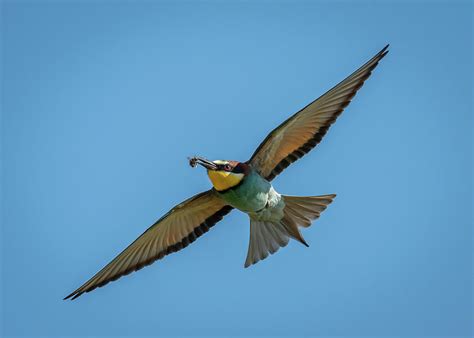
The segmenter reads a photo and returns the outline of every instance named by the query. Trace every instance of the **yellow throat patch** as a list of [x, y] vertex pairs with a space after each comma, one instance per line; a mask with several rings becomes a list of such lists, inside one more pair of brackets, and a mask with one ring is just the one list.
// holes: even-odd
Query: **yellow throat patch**
[[235, 173], [224, 171], [216, 171], [208, 170], [207, 172], [210, 179], [214, 187], [218, 191], [222, 191], [233, 187], [239, 184], [244, 177], [244, 173]]

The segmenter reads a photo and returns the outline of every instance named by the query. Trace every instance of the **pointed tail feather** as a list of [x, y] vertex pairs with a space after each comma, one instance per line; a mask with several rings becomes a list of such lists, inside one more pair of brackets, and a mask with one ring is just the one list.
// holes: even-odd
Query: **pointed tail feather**
[[306, 197], [292, 196], [282, 196], [285, 202], [284, 215], [282, 221], [290, 236], [308, 247], [309, 246], [304, 239], [299, 230], [299, 226], [305, 227], [309, 227], [314, 219], [319, 218], [321, 212], [324, 211], [327, 207], [332, 202], [336, 195], [332, 193], [331, 195], [313, 196]]
[[251, 219], [250, 230], [250, 239], [247, 257], [245, 263], [245, 267], [252, 265], [274, 253], [281, 247], [286, 246], [290, 238], [296, 239], [307, 247], [308, 245], [299, 231], [299, 226], [305, 227], [309, 227], [312, 221], [318, 218], [321, 212], [332, 202], [336, 195], [333, 194], [329, 195], [304, 197], [290, 196], [282, 195], [285, 205], [283, 210], [284, 216], [279, 222], [275, 222]]
[[315, 196], [304, 197], [294, 196], [281, 196], [284, 198], [285, 206], [284, 212], [286, 217], [287, 216], [292, 219], [300, 226], [307, 227], [311, 225], [311, 221], [319, 218], [321, 212], [325, 210], [327, 207], [333, 200], [337, 196], [334, 194], [329, 195]]
[[289, 237], [286, 230], [282, 224], [263, 221], [259, 221], [251, 219], [250, 228], [250, 239], [247, 257], [244, 266], [247, 267], [261, 260], [265, 259], [268, 255], [276, 252], [279, 248], [287, 245], [289, 241]]

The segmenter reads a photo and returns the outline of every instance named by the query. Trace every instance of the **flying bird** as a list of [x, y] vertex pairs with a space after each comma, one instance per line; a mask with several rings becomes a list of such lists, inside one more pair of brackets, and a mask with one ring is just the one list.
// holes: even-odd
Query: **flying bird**
[[330, 127], [362, 86], [379, 62], [388, 52], [388, 44], [371, 59], [345, 79], [320, 97], [293, 115], [272, 131], [259, 146], [248, 161], [217, 160], [211, 161], [201, 157], [194, 157], [189, 160], [192, 167], [199, 165], [205, 168], [213, 187], [186, 200], [173, 208], [156, 222], [99, 272], [64, 299], [74, 299], [82, 295], [132, 272], [140, 269], [169, 254], [184, 248], [206, 232], [232, 210], [237, 209], [247, 214], [250, 219], [250, 239], [244, 267], [252, 265], [274, 253], [281, 247], [286, 246], [291, 238], [308, 246], [300, 231], [299, 227], [309, 227], [335, 198], [335, 194], [303, 197], [282, 195], [275, 190], [270, 182], [288, 166], [306, 154], [319, 143]]

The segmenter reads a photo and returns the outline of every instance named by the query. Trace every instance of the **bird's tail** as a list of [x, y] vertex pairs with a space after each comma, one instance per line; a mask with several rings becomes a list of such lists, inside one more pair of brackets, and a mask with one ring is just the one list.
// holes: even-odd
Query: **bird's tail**
[[283, 211], [283, 217], [278, 221], [268, 221], [251, 219], [250, 228], [250, 239], [247, 257], [245, 263], [245, 268], [265, 258], [270, 254], [274, 253], [281, 247], [286, 246], [290, 238], [295, 239], [307, 246], [308, 245], [302, 236], [299, 230], [299, 226], [305, 227], [309, 227], [312, 221], [318, 218], [335, 197], [335, 194], [327, 195], [303, 197], [281, 195], [285, 204]]

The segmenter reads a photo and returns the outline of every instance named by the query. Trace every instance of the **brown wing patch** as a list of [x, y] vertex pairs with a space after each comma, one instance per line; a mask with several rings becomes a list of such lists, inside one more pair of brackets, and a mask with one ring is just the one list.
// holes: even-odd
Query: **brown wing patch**
[[233, 209], [232, 207], [227, 205], [217, 196], [213, 190], [209, 190], [193, 197], [178, 205], [157, 221], [112, 261], [83, 285], [63, 299], [74, 299], [82, 295], [130, 273], [138, 270], [171, 253], [181, 250], [205, 233]]
[[259, 146], [248, 162], [261, 173], [267, 180], [271, 180], [292, 163], [306, 154], [319, 143], [330, 127], [362, 86], [379, 62], [388, 52], [388, 44], [369, 61], [348, 77], [323, 95], [292, 116], [271, 132]]

